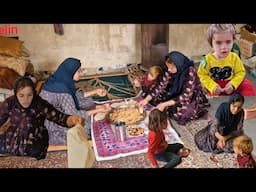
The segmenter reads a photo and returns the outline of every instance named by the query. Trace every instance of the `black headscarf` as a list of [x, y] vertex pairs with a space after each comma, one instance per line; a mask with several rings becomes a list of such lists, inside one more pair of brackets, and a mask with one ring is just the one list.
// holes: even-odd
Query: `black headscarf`
[[173, 51], [169, 53], [168, 53], [165, 58], [165, 60], [166, 62], [168, 58], [172, 61], [177, 68], [177, 72], [174, 74], [173, 75], [173, 79], [172, 86], [169, 88], [168, 93], [168, 98], [173, 98], [181, 94], [183, 89], [183, 86], [185, 82], [188, 72], [190, 66], [194, 66], [194, 62], [181, 53], [177, 51]]
[[[24, 110], [27, 110], [36, 105], [36, 101], [37, 101], [39, 96], [37, 95], [34, 83], [33, 82], [29, 77], [23, 76], [19, 78], [15, 81], [14, 88], [14, 95], [16, 102], [18, 105], [18, 107]], [[31, 87], [33, 92], [33, 98], [31, 103], [29, 107], [25, 108], [20, 104], [18, 99], [17, 97], [17, 93], [20, 88], [24, 88], [27, 87]]]
[[227, 102], [222, 103], [218, 108], [216, 112], [215, 116], [218, 120], [219, 123], [222, 128], [223, 126], [223, 130], [219, 130], [222, 135], [227, 135], [231, 132], [237, 129], [238, 124], [244, 114], [243, 108], [241, 111], [240, 111], [235, 115], [232, 114], [230, 110], [230, 105], [235, 102], [239, 101], [243, 103], [244, 103], [244, 98], [240, 93], [236, 93], [232, 95], [231, 94], [229, 101]]

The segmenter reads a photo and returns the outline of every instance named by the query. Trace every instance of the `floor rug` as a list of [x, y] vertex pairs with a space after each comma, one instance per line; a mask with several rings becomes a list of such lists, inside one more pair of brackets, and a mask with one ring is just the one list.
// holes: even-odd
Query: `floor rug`
[[104, 101], [113, 99], [124, 98], [134, 97], [136, 93], [130, 81], [129, 80], [127, 75], [123, 75], [121, 76], [101, 77], [99, 77], [87, 80], [80, 80], [80, 81], [76, 83], [76, 87], [81, 90], [86, 91], [101, 87], [102, 88], [106, 89], [108, 92], [106, 96], [104, 97], [100, 97], [94, 96], [93, 98], [97, 101]]
[[[196, 130], [203, 128], [207, 124], [207, 120], [197, 120], [192, 123], [192, 122], [185, 126], [181, 126], [173, 122], [173, 125], [177, 131], [180, 135], [183, 142], [185, 146], [191, 149], [191, 153], [187, 158], [183, 158], [181, 163], [175, 168], [233, 168], [233, 163], [235, 159], [235, 155], [223, 153], [218, 155], [219, 162], [217, 164], [209, 160], [210, 154], [200, 151], [195, 145], [193, 136]], [[40, 160], [36, 160], [35, 158], [25, 157], [0, 157], [0, 167], [3, 168], [67, 168], [67, 151], [60, 151], [58, 152], [48, 152], [46, 159]], [[126, 157], [122, 157], [117, 159], [101, 161], [95, 161], [92, 168], [151, 168], [150, 162], [148, 158], [146, 153], [136, 155], [131, 155]], [[160, 167], [165, 163], [159, 162]]]

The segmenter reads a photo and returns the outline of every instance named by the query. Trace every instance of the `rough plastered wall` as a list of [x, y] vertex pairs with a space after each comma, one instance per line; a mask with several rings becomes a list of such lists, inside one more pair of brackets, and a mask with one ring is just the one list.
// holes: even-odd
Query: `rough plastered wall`
[[[196, 61], [200, 60], [201, 56], [211, 51], [211, 48], [207, 40], [207, 31], [210, 24], [170, 24], [169, 27], [169, 49], [170, 51], [177, 50], [182, 52]], [[244, 24], [238, 23], [239, 24], [235, 24], [235, 29], [237, 33], [239, 33], [241, 28]], [[236, 37], [239, 39], [239, 36]]]
[[59, 35], [55, 33], [53, 24], [18, 24], [19, 34], [19, 39], [24, 41], [24, 45], [30, 50], [30, 58], [32, 62], [37, 70], [55, 70], [64, 59], [68, 57], [75, 57], [80, 59], [82, 63], [82, 67], [91, 67], [100, 68], [98, 67], [109, 68], [122, 67], [129, 63], [139, 63], [141, 60], [140, 26], [135, 24], [63, 24], [64, 30], [64, 35]]
[[171, 51], [175, 50], [180, 51], [186, 55], [193, 58], [201, 57], [201, 55], [205, 54], [211, 50], [211, 48], [208, 43], [207, 40], [207, 30], [210, 24], [170, 24], [169, 27], [169, 50]]
[[[141, 24], [63, 24], [64, 28], [64, 35], [59, 35], [54, 32], [53, 24], [18, 24], [19, 32], [18, 37], [24, 41], [24, 45], [31, 51], [31, 60], [37, 70], [55, 70], [62, 61], [68, 57], [76, 57], [80, 59], [82, 63], [82, 67], [89, 68], [98, 68], [103, 67], [104, 70], [108, 70], [108, 68], [120, 68], [130, 63], [141, 63]], [[202, 55], [210, 51], [211, 49], [207, 41], [207, 30], [210, 24], [169, 24], [169, 51], [177, 50], [182, 52], [193, 59], [196, 60], [200, 59]]]

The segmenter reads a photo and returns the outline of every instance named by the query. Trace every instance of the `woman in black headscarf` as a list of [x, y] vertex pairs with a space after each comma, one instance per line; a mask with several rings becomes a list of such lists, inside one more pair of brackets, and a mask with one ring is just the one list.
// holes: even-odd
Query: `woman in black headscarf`
[[234, 93], [230, 98], [228, 102], [221, 103], [217, 110], [215, 115], [215, 119], [209, 122], [207, 126], [203, 129], [196, 133], [195, 138], [195, 142], [199, 149], [205, 152], [210, 152], [214, 155], [222, 152], [233, 153], [233, 139], [236, 137], [244, 134], [243, 126], [244, 116], [243, 103], [244, 105], [244, 97], [239, 93]]
[[21, 77], [16, 80], [14, 87], [14, 95], [6, 99], [0, 106], [0, 127], [8, 121], [11, 122], [7, 125], [7, 130], [2, 131], [0, 135], [0, 153], [12, 155], [17, 156], [31, 156], [37, 158], [38, 160], [46, 157], [46, 155], [49, 143], [49, 137], [47, 129], [44, 125], [44, 121], [47, 119], [65, 127], [70, 127], [76, 124], [84, 125], [84, 120], [80, 117], [66, 114], [59, 111], [46, 101], [36, 94], [35, 88], [32, 80], [28, 77]]
[[192, 120], [200, 118], [208, 112], [206, 108], [210, 106], [206, 97], [196, 72], [193, 61], [189, 59], [181, 53], [176, 51], [173, 51], [166, 55], [165, 61], [166, 67], [164, 70], [162, 77], [160, 77], [157, 85], [149, 91], [147, 96], [139, 104], [142, 108], [149, 102], [157, 107], [161, 111], [166, 110], [169, 116], [175, 120], [180, 124], [183, 125]]

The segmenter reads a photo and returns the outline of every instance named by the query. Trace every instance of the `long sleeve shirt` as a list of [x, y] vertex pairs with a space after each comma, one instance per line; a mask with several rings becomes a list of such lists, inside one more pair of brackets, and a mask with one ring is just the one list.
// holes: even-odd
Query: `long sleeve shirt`
[[149, 130], [148, 137], [148, 150], [147, 155], [148, 153], [148, 158], [149, 158], [153, 166], [157, 166], [158, 164], [156, 159], [155, 158], [155, 154], [163, 153], [166, 149], [168, 147], [168, 143], [165, 140], [164, 132], [162, 131], [157, 131], [159, 132]]
[[245, 67], [244, 66], [241, 60], [236, 53], [234, 53], [230, 52], [227, 57], [221, 60], [216, 59], [213, 55], [212, 53], [208, 53], [205, 57], [201, 62], [198, 69], [198, 75], [203, 86], [211, 93], [213, 93], [215, 89], [218, 85], [215, 81], [218, 80], [229, 80], [232, 85], [233, 85], [235, 89], [237, 89], [245, 77], [246, 73]]

